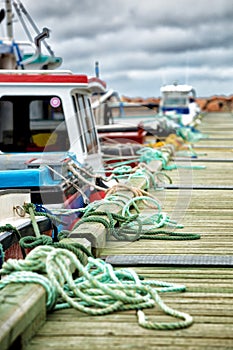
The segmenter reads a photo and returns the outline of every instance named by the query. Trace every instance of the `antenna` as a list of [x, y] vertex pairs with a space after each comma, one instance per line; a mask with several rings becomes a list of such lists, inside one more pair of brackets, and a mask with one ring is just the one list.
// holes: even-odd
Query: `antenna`
[[188, 84], [189, 80], [189, 59], [187, 51], [186, 52], [186, 62], [185, 77], [185, 83]]
[[100, 78], [99, 77], [99, 63], [97, 60], [95, 63], [95, 71], [96, 77]]

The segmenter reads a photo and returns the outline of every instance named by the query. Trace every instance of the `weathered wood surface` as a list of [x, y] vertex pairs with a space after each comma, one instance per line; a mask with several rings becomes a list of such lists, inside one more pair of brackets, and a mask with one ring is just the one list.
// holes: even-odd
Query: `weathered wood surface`
[[0, 292], [0, 350], [15, 349], [20, 349], [24, 347], [27, 342], [36, 332], [41, 325], [45, 322], [46, 316], [46, 297], [45, 292], [42, 286], [31, 284], [17, 284], [19, 285], [10, 284]]
[[[195, 324], [186, 329], [174, 331], [155, 331], [147, 330], [138, 326], [135, 312], [122, 312], [99, 317], [91, 317], [73, 310], [66, 310], [49, 315], [46, 325], [42, 327], [27, 349], [36, 350], [56, 349], [61, 350], [64, 346], [66, 350], [75, 349], [136, 349], [149, 348], [179, 349], [232, 349], [233, 339], [233, 326], [232, 315], [233, 311], [232, 296], [232, 283], [233, 275], [232, 270], [225, 272], [221, 269], [210, 270], [206, 269], [192, 269], [182, 268], [176, 269], [166, 268], [135, 268], [136, 272], [148, 278], [174, 282], [185, 283], [188, 290], [183, 294], [174, 293], [163, 295], [163, 299], [168, 305], [193, 315]], [[157, 309], [147, 309], [146, 314], [160, 321], [170, 321], [169, 317], [164, 315]]]
[[[148, 240], [141, 240], [131, 243], [124, 244], [120, 243], [109, 242], [104, 252], [105, 255], [132, 254], [196, 254], [203, 255], [207, 254], [212, 255], [229, 255], [233, 254], [233, 230], [232, 226], [233, 200], [233, 191], [223, 191], [217, 190], [213, 191], [201, 190], [166, 190], [157, 192], [157, 197], [163, 204], [163, 209], [171, 218], [184, 225], [183, 229], [177, 230], [180, 232], [197, 233], [201, 233], [201, 239], [192, 241], [173, 241], [151, 240], [148, 245]], [[151, 213], [148, 208], [143, 212]]]
[[[148, 349], [197, 350], [233, 349], [233, 268], [208, 268], [184, 267], [134, 267], [135, 271], [146, 278], [185, 284], [188, 289], [183, 293], [177, 293], [163, 294], [163, 299], [168, 305], [189, 313], [194, 317], [194, 324], [187, 329], [172, 331], [157, 331], [147, 330], [138, 326], [135, 312], [120, 312], [104, 316], [89, 316], [73, 310], [65, 310], [49, 314], [45, 325], [40, 328], [37, 334], [31, 341], [26, 350], [43, 350], [52, 349], [56, 350], [85, 349], [101, 350], [106, 349], [130, 349], [135, 350], [144, 348]], [[102, 256], [118, 254], [167, 254], [223, 255], [233, 255], [233, 230], [232, 226], [233, 190], [192, 190], [168, 189], [163, 191], [152, 191], [162, 203], [163, 210], [185, 227], [179, 231], [201, 233], [201, 239], [192, 241], [151, 241], [141, 240], [132, 243], [122, 242], [108, 242]], [[167, 172], [175, 184], [190, 182], [200, 184], [232, 184], [232, 164], [205, 163], [207, 169], [201, 170], [180, 169]], [[233, 120], [231, 114], [211, 114], [205, 116], [199, 129], [220, 138], [226, 132], [233, 130]], [[233, 141], [214, 140], [215, 149], [209, 147], [212, 141], [201, 140], [201, 144], [207, 147], [194, 150], [199, 153], [207, 153], [199, 157], [216, 158], [233, 157], [232, 147]], [[171, 318], [164, 316], [158, 308], [145, 310], [147, 315], [154, 316], [157, 321], [167, 321]], [[148, 207], [144, 212], [151, 213]], [[227, 144], [227, 148], [218, 147]]]
[[[226, 185], [233, 186], [233, 179], [232, 175], [233, 167], [233, 162], [220, 163], [222, 162], [200, 162], [196, 161], [192, 163], [191, 162], [184, 162], [180, 161], [176, 163], [177, 167], [182, 166], [190, 167], [191, 165], [196, 166], [204, 166], [207, 168], [198, 170], [194, 170], [190, 168], [185, 169], [183, 168], [179, 168], [175, 170], [167, 172], [167, 174], [172, 180], [172, 184], [178, 184], [182, 185], [187, 184], [194, 185], [200, 184], [204, 185], [208, 187], [207, 185]], [[170, 163], [173, 164], [173, 162]]]

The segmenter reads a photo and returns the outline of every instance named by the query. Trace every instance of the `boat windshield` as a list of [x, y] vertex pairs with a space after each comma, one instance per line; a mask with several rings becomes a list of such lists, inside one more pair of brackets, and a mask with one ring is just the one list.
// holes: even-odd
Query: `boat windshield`
[[61, 99], [57, 96], [27, 96], [14, 95], [10, 96], [2, 96], [0, 100], [0, 150], [4, 152], [40, 152], [44, 151], [48, 152], [57, 151], [67, 151], [70, 147], [68, 134], [65, 121]]
[[166, 97], [164, 100], [163, 105], [166, 106], [183, 106], [187, 105], [187, 99], [184, 97]]

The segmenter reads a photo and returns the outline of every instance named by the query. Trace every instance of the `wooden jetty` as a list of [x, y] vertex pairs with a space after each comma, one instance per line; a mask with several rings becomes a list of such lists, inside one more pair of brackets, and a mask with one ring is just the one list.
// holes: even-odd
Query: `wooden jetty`
[[[173, 154], [168, 164], [177, 164], [177, 169], [166, 172], [172, 180], [172, 184], [165, 186], [163, 190], [150, 190], [162, 203], [163, 210], [169, 214], [171, 218], [184, 225], [180, 232], [200, 234], [201, 238], [194, 240], [151, 240], [141, 239], [134, 242], [120, 242], [106, 241], [101, 249], [95, 250], [100, 257], [113, 264], [114, 268], [125, 267], [133, 268], [135, 272], [146, 279], [163, 281], [185, 285], [187, 289], [182, 293], [164, 293], [163, 300], [169, 306], [191, 315], [194, 321], [190, 327], [174, 330], [154, 330], [139, 327], [135, 311], [121, 311], [102, 316], [91, 316], [73, 309], [66, 309], [46, 314], [45, 300], [46, 296], [42, 287], [35, 284], [19, 286], [10, 285], [1, 291], [0, 324], [0, 349], [47, 350], [91, 349], [95, 350], [112, 349], [151, 349], [194, 350], [233, 349], [233, 217], [233, 182], [232, 178], [233, 162], [233, 116], [227, 113], [205, 114], [199, 127], [200, 131], [210, 136], [193, 145], [198, 157], [191, 160], [183, 159]], [[144, 309], [147, 316], [159, 322], [169, 322], [171, 317], [163, 313], [157, 308]], [[145, 212], [149, 213], [152, 209], [145, 208]], [[204, 165], [204, 169], [195, 168]]]

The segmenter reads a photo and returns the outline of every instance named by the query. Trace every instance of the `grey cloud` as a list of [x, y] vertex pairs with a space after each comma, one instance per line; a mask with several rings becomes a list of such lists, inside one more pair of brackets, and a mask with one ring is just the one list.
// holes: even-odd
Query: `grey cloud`
[[158, 94], [160, 84], [165, 81], [169, 83], [174, 79], [181, 80], [189, 79], [189, 83], [194, 83], [202, 95], [218, 92], [229, 93], [233, 90], [231, 86], [233, 43], [232, 39], [233, 27], [233, 7], [230, 0], [142, 0], [85, 0], [81, 1], [73, 0], [66, 1], [56, 0], [40, 0], [40, 2], [33, 2], [29, 0], [21, 0], [40, 28], [46, 26], [51, 29], [51, 36], [49, 42], [57, 55], [62, 56], [64, 62], [62, 67], [87, 74], [94, 74], [94, 61], [99, 60], [102, 77], [107, 80], [108, 86], [118, 89], [121, 94], [150, 96]]

